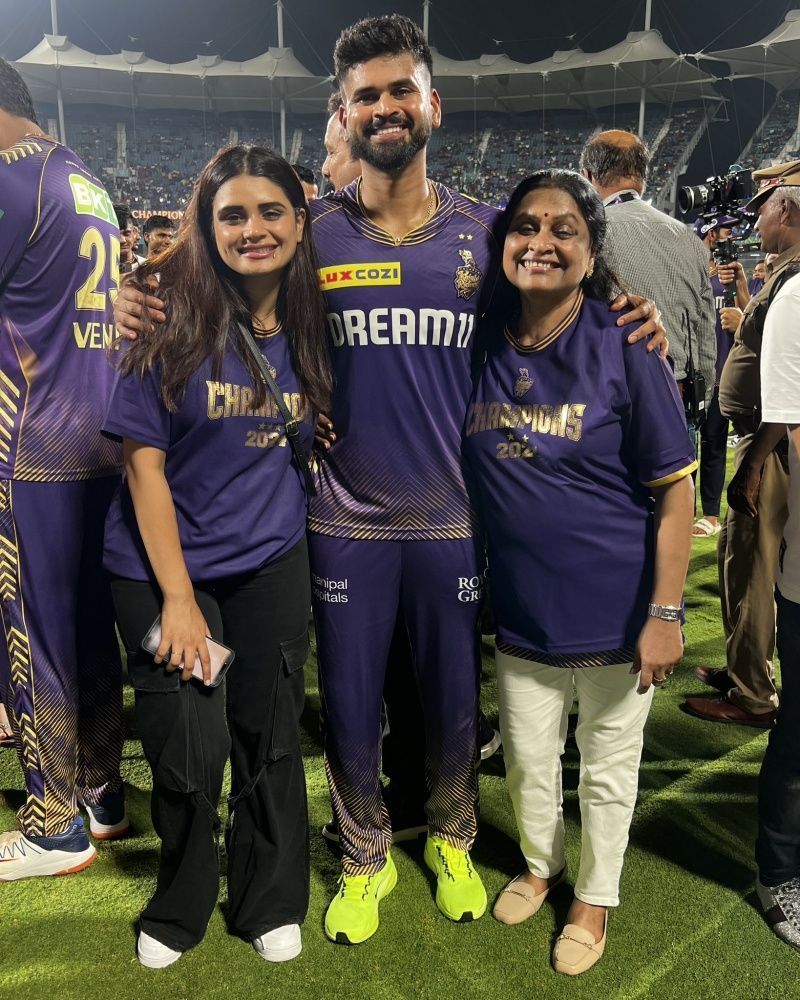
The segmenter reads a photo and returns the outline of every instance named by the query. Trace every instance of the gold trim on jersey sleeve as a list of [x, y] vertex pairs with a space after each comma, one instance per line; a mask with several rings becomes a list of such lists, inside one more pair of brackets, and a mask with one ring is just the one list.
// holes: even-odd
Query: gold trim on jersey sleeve
[[643, 485], [649, 487], [658, 487], [668, 485], [681, 479], [691, 474], [697, 469], [699, 464], [695, 459], [691, 464], [673, 473], [655, 480], [643, 482]]

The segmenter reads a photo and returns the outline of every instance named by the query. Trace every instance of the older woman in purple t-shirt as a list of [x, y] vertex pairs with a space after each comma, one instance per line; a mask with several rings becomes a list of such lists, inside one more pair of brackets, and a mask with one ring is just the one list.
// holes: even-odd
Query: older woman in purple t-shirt
[[[163, 325], [149, 327], [123, 356], [104, 431], [123, 440], [127, 478], [106, 523], [105, 566], [110, 570], [119, 629], [125, 643], [143, 749], [153, 773], [152, 816], [162, 849], [156, 889], [141, 916], [137, 950], [141, 964], [155, 968], [168, 966], [202, 939], [218, 895], [218, 805], [226, 759], [232, 761], [228, 830], [228, 925], [269, 961], [285, 961], [298, 955], [309, 890], [308, 823], [298, 725], [303, 703], [310, 584], [305, 537], [307, 450], [313, 435], [313, 414], [327, 404], [331, 383], [315, 257], [307, 229], [308, 209], [298, 178], [283, 158], [258, 147], [237, 146], [220, 151], [203, 170], [174, 245], [140, 267], [132, 280], [144, 292], [153, 275], [159, 274]], [[224, 686], [213, 686], [207, 636], [227, 645], [235, 655]], [[143, 651], [142, 640], [160, 614], [156, 655]], [[299, 447], [288, 443], [285, 417], [299, 425]]]
[[604, 953], [608, 908], [618, 905], [618, 886], [636, 793], [643, 732], [654, 685], [662, 684], [682, 655], [680, 608], [689, 555], [695, 461], [674, 379], [666, 363], [642, 343], [631, 344], [608, 307], [614, 281], [601, 254], [606, 222], [603, 207], [589, 182], [571, 171], [545, 169], [517, 187], [501, 221], [504, 272], [491, 310], [488, 355], [470, 405], [465, 426], [465, 452], [473, 468], [488, 546], [490, 583], [496, 621], [498, 695], [508, 784], [527, 868], [502, 891], [493, 912], [502, 923], [520, 923], [539, 909], [549, 890], [565, 879], [565, 832], [562, 812], [561, 763], [570, 706], [577, 695], [582, 835], [581, 860], [567, 921], [552, 953], [555, 970], [574, 976], [591, 967]]

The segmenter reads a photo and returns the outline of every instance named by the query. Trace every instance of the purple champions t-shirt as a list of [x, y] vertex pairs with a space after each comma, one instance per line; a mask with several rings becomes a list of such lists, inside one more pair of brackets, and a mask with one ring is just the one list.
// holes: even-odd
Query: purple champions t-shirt
[[[177, 412], [169, 413], [162, 402], [158, 374], [152, 369], [142, 381], [136, 374], [117, 379], [103, 431], [166, 451], [165, 472], [176, 510], [180, 540], [189, 575], [193, 581], [216, 579], [256, 569], [288, 552], [304, 535], [307, 509], [304, 478], [295, 460], [275, 401], [268, 392], [265, 405], [255, 409], [253, 383], [243, 363], [233, 350], [227, 351], [219, 377], [214, 377], [210, 360], [190, 379], [184, 399]], [[106, 522], [104, 566], [113, 574], [133, 579], [152, 578], [127, 486], [124, 482]], [[292, 366], [286, 334], [282, 332], [258, 341], [293, 417], [305, 416], [300, 426], [303, 446], [308, 450], [313, 439], [313, 425]]]
[[630, 346], [606, 304], [587, 298], [540, 349], [523, 349], [507, 335], [496, 338], [470, 404], [465, 425], [465, 455], [473, 471], [488, 544], [490, 585], [497, 623], [497, 648], [515, 655], [556, 665], [578, 666], [630, 661], [651, 597], [654, 566], [653, 504], [649, 488], [689, 474], [696, 466], [683, 410], [671, 371], [655, 352], [648, 354], [644, 341]]
[[28, 137], [0, 153], [0, 479], [39, 481], [72, 481], [119, 474], [121, 462], [120, 447], [100, 434], [114, 377], [106, 352], [114, 337], [112, 306], [118, 283], [119, 261], [119, 232], [111, 202], [103, 187], [73, 152], [46, 136]]
[[733, 342], [733, 336], [724, 331], [721, 325], [721, 311], [725, 306], [724, 298], [726, 287], [715, 274], [711, 279], [712, 291], [714, 299], [716, 318], [715, 332], [716, 336], [717, 354], [715, 366], [716, 378], [716, 384], [719, 384], [720, 376]]
[[336, 381], [332, 417], [338, 440], [322, 462], [318, 495], [311, 500], [309, 526], [313, 532], [341, 537], [394, 540], [452, 539], [469, 537], [473, 531], [473, 515], [464, 482], [461, 459], [461, 427], [471, 391], [471, 354], [480, 288], [496, 260], [496, 244], [491, 230], [498, 212], [436, 183], [438, 206], [431, 220], [399, 243], [370, 222], [360, 208], [358, 181], [328, 199], [312, 202], [313, 234], [320, 262], [321, 284], [325, 294]]

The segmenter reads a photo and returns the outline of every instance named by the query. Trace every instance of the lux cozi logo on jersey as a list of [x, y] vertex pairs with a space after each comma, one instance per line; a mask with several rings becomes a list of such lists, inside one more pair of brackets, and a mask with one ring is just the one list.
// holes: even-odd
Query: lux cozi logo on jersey
[[401, 262], [366, 262], [364, 263], [340, 264], [319, 269], [320, 288], [324, 291], [332, 291], [340, 288], [386, 286], [396, 286], [402, 283]]
[[69, 184], [73, 196], [75, 211], [81, 215], [90, 215], [116, 225], [116, 217], [110, 197], [104, 189], [88, 180], [79, 174], [73, 173], [69, 175]]

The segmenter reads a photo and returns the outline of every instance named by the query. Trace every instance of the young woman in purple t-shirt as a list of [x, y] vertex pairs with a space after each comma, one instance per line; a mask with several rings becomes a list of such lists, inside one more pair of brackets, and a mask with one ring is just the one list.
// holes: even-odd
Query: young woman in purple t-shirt
[[501, 218], [502, 274], [490, 312], [486, 362], [477, 383], [465, 425], [465, 452], [473, 469], [488, 546], [490, 583], [497, 626], [497, 677], [506, 773], [527, 868], [502, 891], [493, 912], [502, 923], [519, 923], [538, 911], [549, 890], [566, 878], [560, 764], [573, 697], [577, 694], [582, 848], [573, 901], [552, 955], [555, 970], [572, 975], [585, 971], [603, 955], [608, 908], [618, 905], [618, 886], [636, 794], [643, 729], [655, 685], [663, 683], [681, 657], [680, 608], [689, 555], [695, 461], [674, 379], [666, 363], [643, 343], [629, 344], [608, 306], [615, 282], [602, 256], [605, 227], [604, 209], [592, 186], [575, 172], [545, 169], [518, 186]]
[[[218, 896], [218, 804], [226, 761], [231, 758], [231, 790], [227, 831], [228, 925], [269, 961], [285, 961], [298, 955], [309, 890], [308, 823], [298, 724], [303, 705], [310, 585], [305, 536], [307, 498], [303, 464], [288, 442], [282, 413], [246, 344], [248, 327], [307, 450], [312, 440], [314, 413], [327, 405], [331, 385], [322, 304], [304, 194], [297, 176], [281, 157], [258, 147], [236, 146], [220, 151], [203, 170], [174, 245], [139, 268], [132, 280], [143, 292], [158, 273], [163, 323], [148, 328], [123, 356], [104, 431], [123, 439], [126, 480], [106, 523], [105, 565], [112, 574], [117, 621], [127, 650], [141, 743], [153, 773], [152, 816], [162, 849], [156, 888], [141, 917], [137, 956], [148, 968], [168, 966], [202, 939]], [[223, 686], [211, 686], [207, 635], [230, 647], [236, 655]], [[162, 635], [155, 657], [141, 649], [142, 640], [159, 614]], [[205, 683], [190, 676], [199, 656]]]

